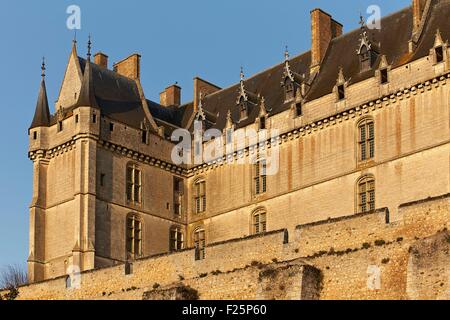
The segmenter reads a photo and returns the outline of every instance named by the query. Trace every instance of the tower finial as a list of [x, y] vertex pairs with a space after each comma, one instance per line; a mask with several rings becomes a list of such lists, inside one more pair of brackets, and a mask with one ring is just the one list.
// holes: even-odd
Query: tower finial
[[77, 31], [75, 28], [74, 33], [74, 37], [72, 41], [75, 46], [77, 43]]
[[245, 78], [244, 70], [242, 66], [241, 65], [240, 78], [242, 82]]
[[92, 43], [91, 40], [91, 36], [89, 33], [88, 42], [88, 51], [87, 56], [89, 61], [91, 57], [91, 47]]
[[41, 75], [44, 80], [45, 76], [46, 66], [45, 61], [45, 57], [43, 57], [42, 60], [42, 64], [41, 68], [42, 72]]
[[359, 24], [361, 25], [361, 29], [364, 29], [366, 25], [362, 14], [360, 11], [360, 19]]
[[289, 57], [289, 52], [287, 44], [285, 47], [285, 54], [284, 52], [285, 56], [285, 61], [288, 61], [290, 56]]

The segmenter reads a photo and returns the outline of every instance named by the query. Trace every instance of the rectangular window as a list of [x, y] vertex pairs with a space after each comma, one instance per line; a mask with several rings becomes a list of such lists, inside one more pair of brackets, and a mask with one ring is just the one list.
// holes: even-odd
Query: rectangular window
[[141, 133], [141, 140], [143, 144], [147, 144], [148, 142], [148, 131], [144, 130], [142, 130]]
[[338, 99], [341, 100], [345, 99], [345, 89], [344, 85], [339, 85], [338, 88]]
[[133, 166], [131, 167], [127, 167], [126, 179], [127, 183], [126, 187], [127, 201], [132, 203], [137, 204], [141, 203], [141, 194], [142, 182], [141, 171], [135, 167]]
[[95, 114], [93, 114], [92, 119], [93, 123], [95, 124], [97, 121], [97, 115]]
[[229, 128], [229, 129], [226, 130], [226, 143], [228, 144], [232, 144], [233, 140], [233, 130]]
[[133, 257], [138, 257], [142, 256], [142, 223], [136, 217], [132, 217], [127, 219], [127, 253]]
[[195, 184], [195, 211], [197, 214], [202, 213], [206, 211], [206, 182], [204, 181], [200, 181]]
[[103, 187], [104, 187], [105, 181], [105, 174], [102, 173], [100, 176], [100, 186]]
[[174, 228], [170, 230], [170, 250], [171, 252], [183, 250], [184, 248], [184, 238], [180, 228]]
[[109, 127], [110, 132], [113, 132], [114, 130], [114, 125], [115, 124], [111, 123], [110, 122]]
[[266, 128], [266, 118], [264, 117], [260, 117], [260, 130], [265, 130]]
[[264, 160], [260, 161], [254, 165], [254, 174], [255, 194], [257, 195], [265, 193], [267, 190], [267, 177], [266, 173], [267, 169], [266, 166], [266, 162], [267, 161]]
[[59, 132], [63, 131], [63, 123], [64, 122], [60, 121], [58, 123], [58, 130]]
[[205, 258], [206, 239], [204, 230], [200, 230], [195, 232], [194, 237], [195, 256], [195, 260], [204, 260]]
[[37, 133], [35, 130], [33, 133], [33, 139], [36, 140], [37, 140]]
[[436, 58], [436, 62], [438, 63], [443, 62], [444, 58], [443, 46], [442, 48], [442, 46], [438, 46], [440, 47], [435, 48]]
[[360, 156], [359, 161], [366, 161], [375, 158], [375, 131], [374, 124], [372, 120], [366, 120], [359, 124], [359, 142]]
[[381, 84], [385, 84], [389, 82], [388, 75], [388, 70], [386, 69], [382, 69], [380, 72], [380, 80]]
[[178, 178], [174, 176], [173, 185], [173, 190], [174, 198], [173, 202], [174, 204], [173, 208], [175, 217], [180, 218], [182, 215], [182, 208], [184, 183], [183, 179]]
[[79, 123], [79, 115], [77, 115], [79, 114], [75, 115], [75, 123]]
[[295, 107], [296, 109], [296, 117], [299, 117], [303, 115], [302, 108], [302, 103], [298, 102], [300, 103], [297, 103]]

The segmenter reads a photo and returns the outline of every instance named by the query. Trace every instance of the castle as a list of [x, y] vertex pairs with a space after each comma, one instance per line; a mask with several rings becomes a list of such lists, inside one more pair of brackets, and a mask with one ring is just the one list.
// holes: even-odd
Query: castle
[[[100, 52], [91, 60], [91, 42], [86, 60], [79, 56], [74, 42], [55, 107], [51, 112], [47, 97], [44, 72], [35, 113], [29, 132], [29, 157], [34, 164], [33, 196], [30, 208], [30, 255], [28, 261], [29, 286], [22, 289], [22, 298], [80, 298], [123, 297], [128, 292], [135, 291], [148, 298], [178, 297], [180, 286], [173, 283], [187, 282], [205, 298], [450, 298], [449, 252], [450, 158], [449, 70], [450, 64], [450, 0], [413, 0], [411, 6], [381, 19], [381, 29], [372, 29], [362, 21], [361, 28], [344, 34], [342, 25], [319, 8], [311, 12], [312, 50], [291, 58], [286, 50], [284, 62], [246, 79], [242, 71], [240, 82], [225, 89], [197, 77], [194, 81], [194, 100], [188, 103], [181, 103], [181, 89], [176, 83], [161, 92], [159, 103], [147, 99], [140, 81], [141, 56], [134, 54], [108, 68], [108, 55]], [[183, 154], [171, 137], [176, 130], [184, 129], [195, 135], [195, 123], [201, 123], [203, 129], [215, 129], [223, 135], [222, 144], [236, 146], [233, 139], [239, 132], [277, 130], [280, 134], [256, 145], [249, 143], [211, 161], [175, 164], [173, 154], [193, 159], [196, 152]], [[84, 287], [77, 293], [65, 293], [68, 269], [76, 267], [89, 290]], [[389, 268], [381, 277], [381, 289], [367, 288], [367, 273], [372, 265], [377, 269]], [[267, 175], [267, 162], [260, 152], [275, 149], [279, 152], [278, 171]], [[135, 275], [127, 292], [119, 274]], [[268, 297], [264, 288], [271, 283], [282, 283]], [[210, 288], [233, 273], [237, 276], [222, 283], [220, 292]], [[424, 274], [433, 274], [433, 283], [424, 280]], [[204, 149], [218, 141], [203, 142]], [[265, 267], [278, 273], [263, 272]]]

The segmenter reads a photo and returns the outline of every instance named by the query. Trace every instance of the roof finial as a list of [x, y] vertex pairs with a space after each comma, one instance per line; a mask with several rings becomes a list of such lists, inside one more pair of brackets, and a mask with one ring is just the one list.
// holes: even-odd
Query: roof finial
[[285, 57], [285, 61], [288, 61], [290, 57], [289, 54], [288, 46], [286, 44], [285, 49], [285, 54], [284, 52]]
[[361, 12], [360, 13], [360, 19], [359, 24], [361, 25], [361, 29], [364, 29], [366, 25], [365, 21]]
[[244, 81], [245, 77], [244, 70], [242, 66], [241, 65], [240, 77], [241, 81]]
[[92, 43], [91, 40], [91, 36], [89, 33], [88, 42], [88, 51], [87, 56], [89, 61], [91, 57], [91, 47]]
[[75, 28], [74, 33], [74, 37], [72, 41], [75, 46], [77, 43], [77, 31]]
[[45, 73], [46, 69], [45, 62], [45, 57], [43, 57], [42, 60], [42, 64], [41, 68], [42, 72], [41, 75], [44, 80], [45, 77]]

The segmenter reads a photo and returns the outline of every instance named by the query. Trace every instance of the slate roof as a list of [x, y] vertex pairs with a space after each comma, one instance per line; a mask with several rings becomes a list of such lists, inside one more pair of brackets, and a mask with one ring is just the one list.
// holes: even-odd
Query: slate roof
[[[311, 52], [305, 52], [289, 60], [291, 71], [312, 85], [304, 100], [311, 101], [331, 93], [338, 77], [339, 69], [342, 68], [345, 79], [351, 84], [373, 77], [381, 61], [381, 56], [385, 55], [389, 64], [394, 68], [428, 55], [434, 43], [436, 31], [439, 28], [444, 41], [450, 38], [450, 0], [433, 0], [431, 10], [416, 49], [413, 53], [409, 53], [409, 42], [412, 37], [413, 23], [412, 6], [382, 18], [380, 30], [369, 30], [368, 36], [377, 48], [379, 55], [372, 69], [360, 73], [360, 61], [356, 53], [361, 35], [360, 29], [349, 32], [332, 40], [322, 63], [319, 74], [313, 78], [310, 74]], [[135, 81], [120, 75], [113, 71], [91, 64], [93, 90], [95, 94], [95, 99], [104, 115], [138, 129], [145, 116], [138, 88]], [[213, 127], [222, 130], [226, 125], [228, 111], [231, 110], [232, 117], [238, 128], [254, 123], [259, 114], [259, 106], [251, 105], [246, 121], [239, 122], [239, 109], [236, 102], [239, 96], [240, 82], [206, 96], [203, 100], [203, 108], [206, 114], [215, 115]], [[270, 116], [290, 109], [290, 104], [284, 102], [284, 91], [280, 84], [284, 72], [285, 62], [276, 65], [245, 80], [244, 81], [246, 92], [263, 97]], [[164, 107], [155, 102], [147, 100], [150, 112], [158, 125], [164, 125], [167, 135], [179, 127], [187, 127], [193, 115], [193, 102], [177, 107]], [[35, 117], [36, 122], [45, 121], [46, 113], [40, 111]], [[81, 69], [85, 75], [86, 60], [79, 57]]]
[[32, 129], [39, 127], [48, 127], [50, 124], [50, 114], [47, 95], [45, 81], [46, 80], [42, 79], [36, 107], [34, 117], [30, 127]]

